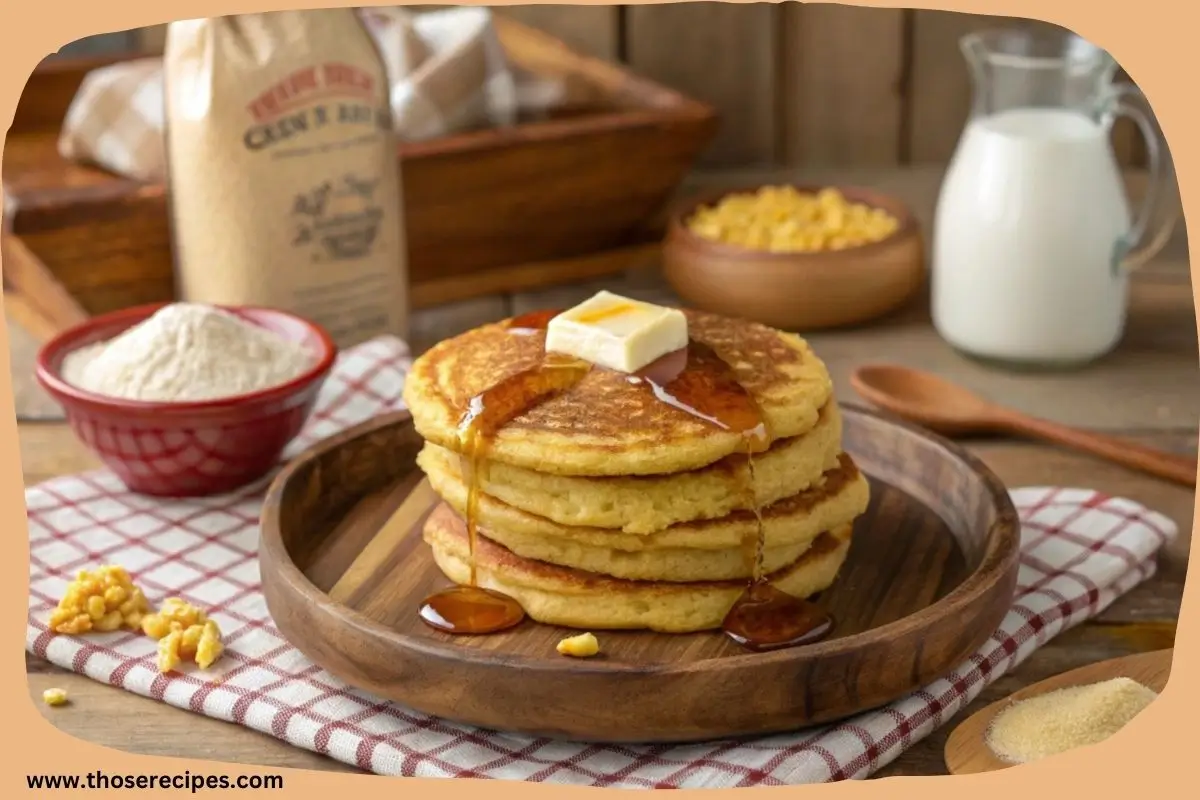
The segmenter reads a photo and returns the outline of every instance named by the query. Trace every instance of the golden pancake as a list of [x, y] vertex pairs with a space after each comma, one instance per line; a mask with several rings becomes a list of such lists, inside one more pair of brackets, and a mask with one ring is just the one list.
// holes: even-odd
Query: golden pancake
[[[658, 531], [680, 522], [721, 518], [734, 511], [751, 508], [751, 498], [747, 492], [746, 457], [735, 454], [701, 469], [667, 475], [593, 478], [548, 474], [497, 462], [488, 462], [476, 473], [481, 490], [508, 505], [562, 525], [617, 529], [636, 535]], [[832, 401], [822, 409], [817, 424], [809, 433], [776, 442], [769, 450], [754, 457], [754, 487], [758, 503], [764, 506], [805, 491], [839, 463], [842, 428], [840, 411]], [[460, 455], [428, 442], [418, 457], [418, 463], [437, 489], [463, 483]]]
[[[623, 580], [523, 558], [481, 535], [477, 540], [476, 557], [478, 585], [504, 593], [518, 601], [534, 621], [577, 629], [648, 629], [662, 632], [681, 633], [719, 628], [727, 612], [745, 589], [745, 581], [712, 581], [680, 583]], [[849, 550], [852, 525], [845, 525], [820, 535], [797, 560], [770, 575], [773, 586], [797, 597], [808, 597], [830, 586]], [[449, 579], [463, 585], [469, 580], [468, 545], [465, 523], [443, 503], [428, 517], [423, 536], [430, 545], [437, 565]]]
[[[493, 461], [556, 475], [618, 476], [670, 474], [704, 467], [745, 448], [742, 434], [718, 427], [657, 399], [645, 383], [635, 384], [624, 374], [595, 367], [571, 388], [517, 416], [494, 436], [487, 456]], [[771, 440], [800, 436], [812, 430], [833, 391], [828, 369], [801, 338], [754, 323], [687, 310], [690, 338], [712, 348], [758, 405]], [[404, 398], [422, 438], [448, 449], [459, 449], [458, 423], [470, 399], [517, 372], [538, 366], [543, 361], [544, 331], [518, 335], [501, 324], [490, 324], [441, 342], [417, 359], [405, 381]]]
[[[745, 545], [757, 541], [757, 519], [752, 511], [739, 511], [720, 519], [678, 524], [650, 534], [636, 535], [603, 528], [564, 526], [481, 494], [477, 504], [477, 525], [486, 536], [521, 557], [630, 580], [687, 581], [749, 579], [753, 549]], [[819, 534], [852, 521], [866, 509], [869, 498], [868, 482], [846, 454], [842, 456], [838, 467], [824, 475], [818, 486], [763, 508], [764, 568], [769, 573], [796, 560]], [[429, 478], [436, 493], [462, 517], [466, 514], [467, 488], [460, 478], [434, 472]]]

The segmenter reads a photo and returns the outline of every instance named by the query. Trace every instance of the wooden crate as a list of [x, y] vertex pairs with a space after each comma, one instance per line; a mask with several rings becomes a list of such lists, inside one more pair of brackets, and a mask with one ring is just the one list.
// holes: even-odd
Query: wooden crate
[[[660, 236], [659, 214], [716, 129], [716, 114], [707, 106], [632, 74], [617, 65], [574, 53], [553, 37], [499, 16], [496, 29], [513, 63], [527, 70], [564, 79], [578, 102], [548, 118], [504, 128], [481, 130], [400, 146], [413, 305], [420, 307], [501, 291], [513, 291], [620, 271]], [[93, 68], [132, 56], [46, 61], [35, 70], [21, 98], [3, 152], [4, 230], [17, 235], [90, 314], [173, 297], [173, 273], [165, 187], [124, 179], [101, 170], [64, 161], [55, 147], [63, 116], [84, 75]]]

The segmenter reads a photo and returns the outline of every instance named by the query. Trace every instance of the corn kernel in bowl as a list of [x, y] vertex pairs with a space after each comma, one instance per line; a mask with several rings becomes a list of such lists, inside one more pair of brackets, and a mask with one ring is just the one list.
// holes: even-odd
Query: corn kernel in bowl
[[756, 191], [728, 194], [711, 206], [700, 206], [685, 224], [693, 233], [710, 241], [775, 253], [840, 250], [881, 241], [899, 230], [899, 221], [885, 210], [849, 200], [838, 189], [826, 188], [815, 193], [803, 192], [793, 186], [763, 186]]

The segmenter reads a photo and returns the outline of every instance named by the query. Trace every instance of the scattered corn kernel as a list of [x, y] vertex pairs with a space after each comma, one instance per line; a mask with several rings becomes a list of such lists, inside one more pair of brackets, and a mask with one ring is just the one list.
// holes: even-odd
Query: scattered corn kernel
[[42, 696], [45, 704], [52, 706], [60, 706], [66, 704], [68, 700], [67, 692], [60, 688], [49, 688], [44, 691]]
[[774, 252], [809, 252], [846, 249], [882, 240], [898, 230], [899, 222], [885, 210], [849, 201], [836, 189], [826, 187], [815, 194], [805, 193], [791, 186], [766, 186], [753, 193], [734, 193], [722, 198], [715, 206], [699, 208], [687, 223], [690, 230], [703, 238], [718, 242]]
[[126, 600], [128, 596], [128, 592], [121, 586], [109, 586], [105, 591], [103, 597], [104, 601], [109, 608], [119, 608]]
[[180, 642], [180, 653], [182, 657], [189, 659], [194, 659], [203, 629], [202, 625], [193, 625], [183, 630]]
[[106, 613], [101, 617], [93, 621], [93, 629], [99, 632], [111, 632], [116, 631], [121, 628], [124, 622], [119, 611], [115, 609]]
[[204, 623], [202, 632], [199, 638], [195, 654], [195, 660], [200, 669], [208, 669], [221, 655], [224, 649], [220, 631], [215, 621], [209, 619]]
[[126, 598], [122, 601], [118, 607], [124, 617], [136, 613], [145, 614], [149, 609], [149, 604], [141, 590], [135, 587], [128, 591]]
[[220, 657], [224, 649], [219, 628], [215, 621], [208, 618], [206, 613], [178, 598], [167, 598], [158, 612], [145, 614], [140, 621], [143, 632], [159, 642], [159, 671], [168, 672], [184, 660], [193, 660], [202, 669], [207, 669]]
[[141, 620], [142, 630], [148, 635], [155, 639], [161, 639], [172, 631], [182, 632], [194, 626], [202, 625], [207, 619], [205, 612], [191, 605], [179, 598], [167, 598], [157, 612], [145, 614]]
[[157, 665], [161, 673], [169, 673], [179, 665], [181, 661], [180, 647], [182, 642], [182, 631], [172, 631], [158, 641], [158, 649]]
[[158, 613], [172, 622], [177, 623], [185, 629], [195, 625], [202, 624], [207, 618], [205, 612], [201, 609], [197, 608], [177, 597], [166, 598]]
[[599, 652], [599, 644], [597, 638], [590, 632], [563, 639], [556, 646], [557, 652], [563, 655], [584, 658], [594, 656]]
[[76, 635], [93, 631], [114, 631], [124, 627], [136, 631], [141, 621], [141, 617], [149, 608], [144, 595], [132, 582], [126, 570], [119, 566], [107, 565], [90, 572], [82, 569], [67, 587], [62, 598], [50, 616], [49, 625], [54, 632]]
[[81, 570], [67, 587], [61, 600], [50, 616], [50, 629], [63, 634], [82, 634], [90, 631], [109, 632], [121, 629], [140, 630], [158, 642], [158, 667], [164, 673], [174, 669], [185, 659], [195, 660], [202, 669], [208, 668], [220, 657], [224, 650], [219, 628], [204, 611], [177, 597], [167, 598], [158, 611], [152, 613], [143, 592], [133, 584], [126, 570], [118, 566], [102, 566], [94, 571]]
[[170, 631], [170, 625], [168, 620], [157, 614], [151, 613], [143, 616], [141, 620], [141, 628], [145, 634], [155, 640], [159, 640], [166, 636]]

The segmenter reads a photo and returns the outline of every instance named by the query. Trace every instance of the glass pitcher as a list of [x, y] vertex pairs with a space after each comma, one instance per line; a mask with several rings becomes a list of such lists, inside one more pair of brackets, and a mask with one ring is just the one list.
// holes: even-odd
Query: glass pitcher
[[[931, 282], [933, 322], [940, 335], [962, 353], [1011, 366], [1052, 368], [1087, 363], [1109, 352], [1119, 342], [1125, 326], [1128, 272], [1154, 256], [1168, 240], [1178, 216], [1174, 170], [1166, 143], [1143, 94], [1131, 84], [1113, 82], [1118, 65], [1106, 52], [1069, 32], [1000, 29], [969, 34], [960, 41], [974, 82], [973, 107], [942, 184], [934, 221]], [[1150, 181], [1137, 213], [1131, 213], [1122, 175], [1109, 141], [1112, 125], [1120, 115], [1131, 118], [1146, 141]]]

